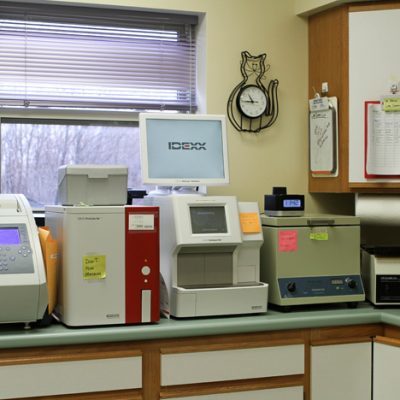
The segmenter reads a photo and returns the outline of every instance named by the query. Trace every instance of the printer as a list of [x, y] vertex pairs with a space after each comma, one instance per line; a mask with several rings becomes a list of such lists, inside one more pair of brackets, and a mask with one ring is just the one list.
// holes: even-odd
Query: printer
[[30, 323], [41, 319], [47, 314], [48, 296], [44, 263], [37, 228], [30, 205], [25, 196], [21, 194], [0, 194], [0, 323], [10, 323], [23, 322], [28, 329]]
[[263, 240], [258, 205], [252, 202], [238, 202], [235, 196], [178, 195], [174, 195], [147, 197], [146, 201], [160, 208], [161, 233], [160, 238], [160, 267], [163, 279], [164, 297], [162, 293], [161, 310], [164, 315], [180, 318], [225, 315], [264, 313], [267, 309], [268, 285], [260, 281], [260, 250]]
[[373, 305], [382, 306], [400, 305], [400, 247], [399, 243], [400, 227], [400, 222], [398, 218], [400, 214], [400, 197], [397, 195], [367, 194], [358, 194], [356, 198], [356, 213], [361, 220], [361, 271], [366, 293], [366, 297]]

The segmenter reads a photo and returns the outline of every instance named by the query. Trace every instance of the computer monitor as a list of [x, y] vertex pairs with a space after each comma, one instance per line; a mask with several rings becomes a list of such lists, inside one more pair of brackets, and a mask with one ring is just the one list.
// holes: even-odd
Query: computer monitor
[[141, 162], [143, 184], [172, 187], [185, 187], [217, 185], [229, 184], [228, 156], [227, 151], [226, 122], [224, 115], [180, 114], [154, 113], [141, 113], [139, 117]]

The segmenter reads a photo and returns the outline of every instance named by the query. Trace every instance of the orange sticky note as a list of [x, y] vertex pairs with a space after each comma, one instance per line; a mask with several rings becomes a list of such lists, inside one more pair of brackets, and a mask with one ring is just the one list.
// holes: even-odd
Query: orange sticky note
[[260, 225], [258, 213], [240, 213], [240, 219], [241, 229], [243, 233], [248, 234], [260, 233], [261, 231], [261, 227]]

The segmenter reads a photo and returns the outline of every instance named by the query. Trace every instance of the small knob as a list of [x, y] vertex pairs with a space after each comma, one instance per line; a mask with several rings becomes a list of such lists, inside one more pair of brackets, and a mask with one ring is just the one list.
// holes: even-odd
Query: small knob
[[353, 289], [356, 288], [357, 284], [357, 283], [354, 279], [348, 278], [347, 277], [346, 281], [349, 287], [349, 288]]
[[296, 291], [296, 283], [294, 282], [289, 282], [287, 286], [287, 290], [290, 292], [292, 292]]

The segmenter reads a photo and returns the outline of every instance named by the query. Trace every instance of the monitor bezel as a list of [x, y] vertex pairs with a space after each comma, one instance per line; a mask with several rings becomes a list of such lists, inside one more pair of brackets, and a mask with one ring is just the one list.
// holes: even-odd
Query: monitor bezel
[[[229, 184], [229, 172], [228, 153], [227, 140], [226, 119], [225, 115], [207, 114], [178, 114], [156, 113], [139, 113], [139, 120], [140, 152], [142, 181], [146, 185], [151, 185], [171, 187], [183, 187], [188, 186], [192, 187], [203, 186], [220, 186]], [[147, 152], [147, 121], [152, 119], [187, 120], [216, 120], [221, 122], [222, 150], [224, 173], [224, 177], [212, 178], [195, 178], [191, 179], [183, 178], [153, 178], [149, 177], [148, 159]]]

